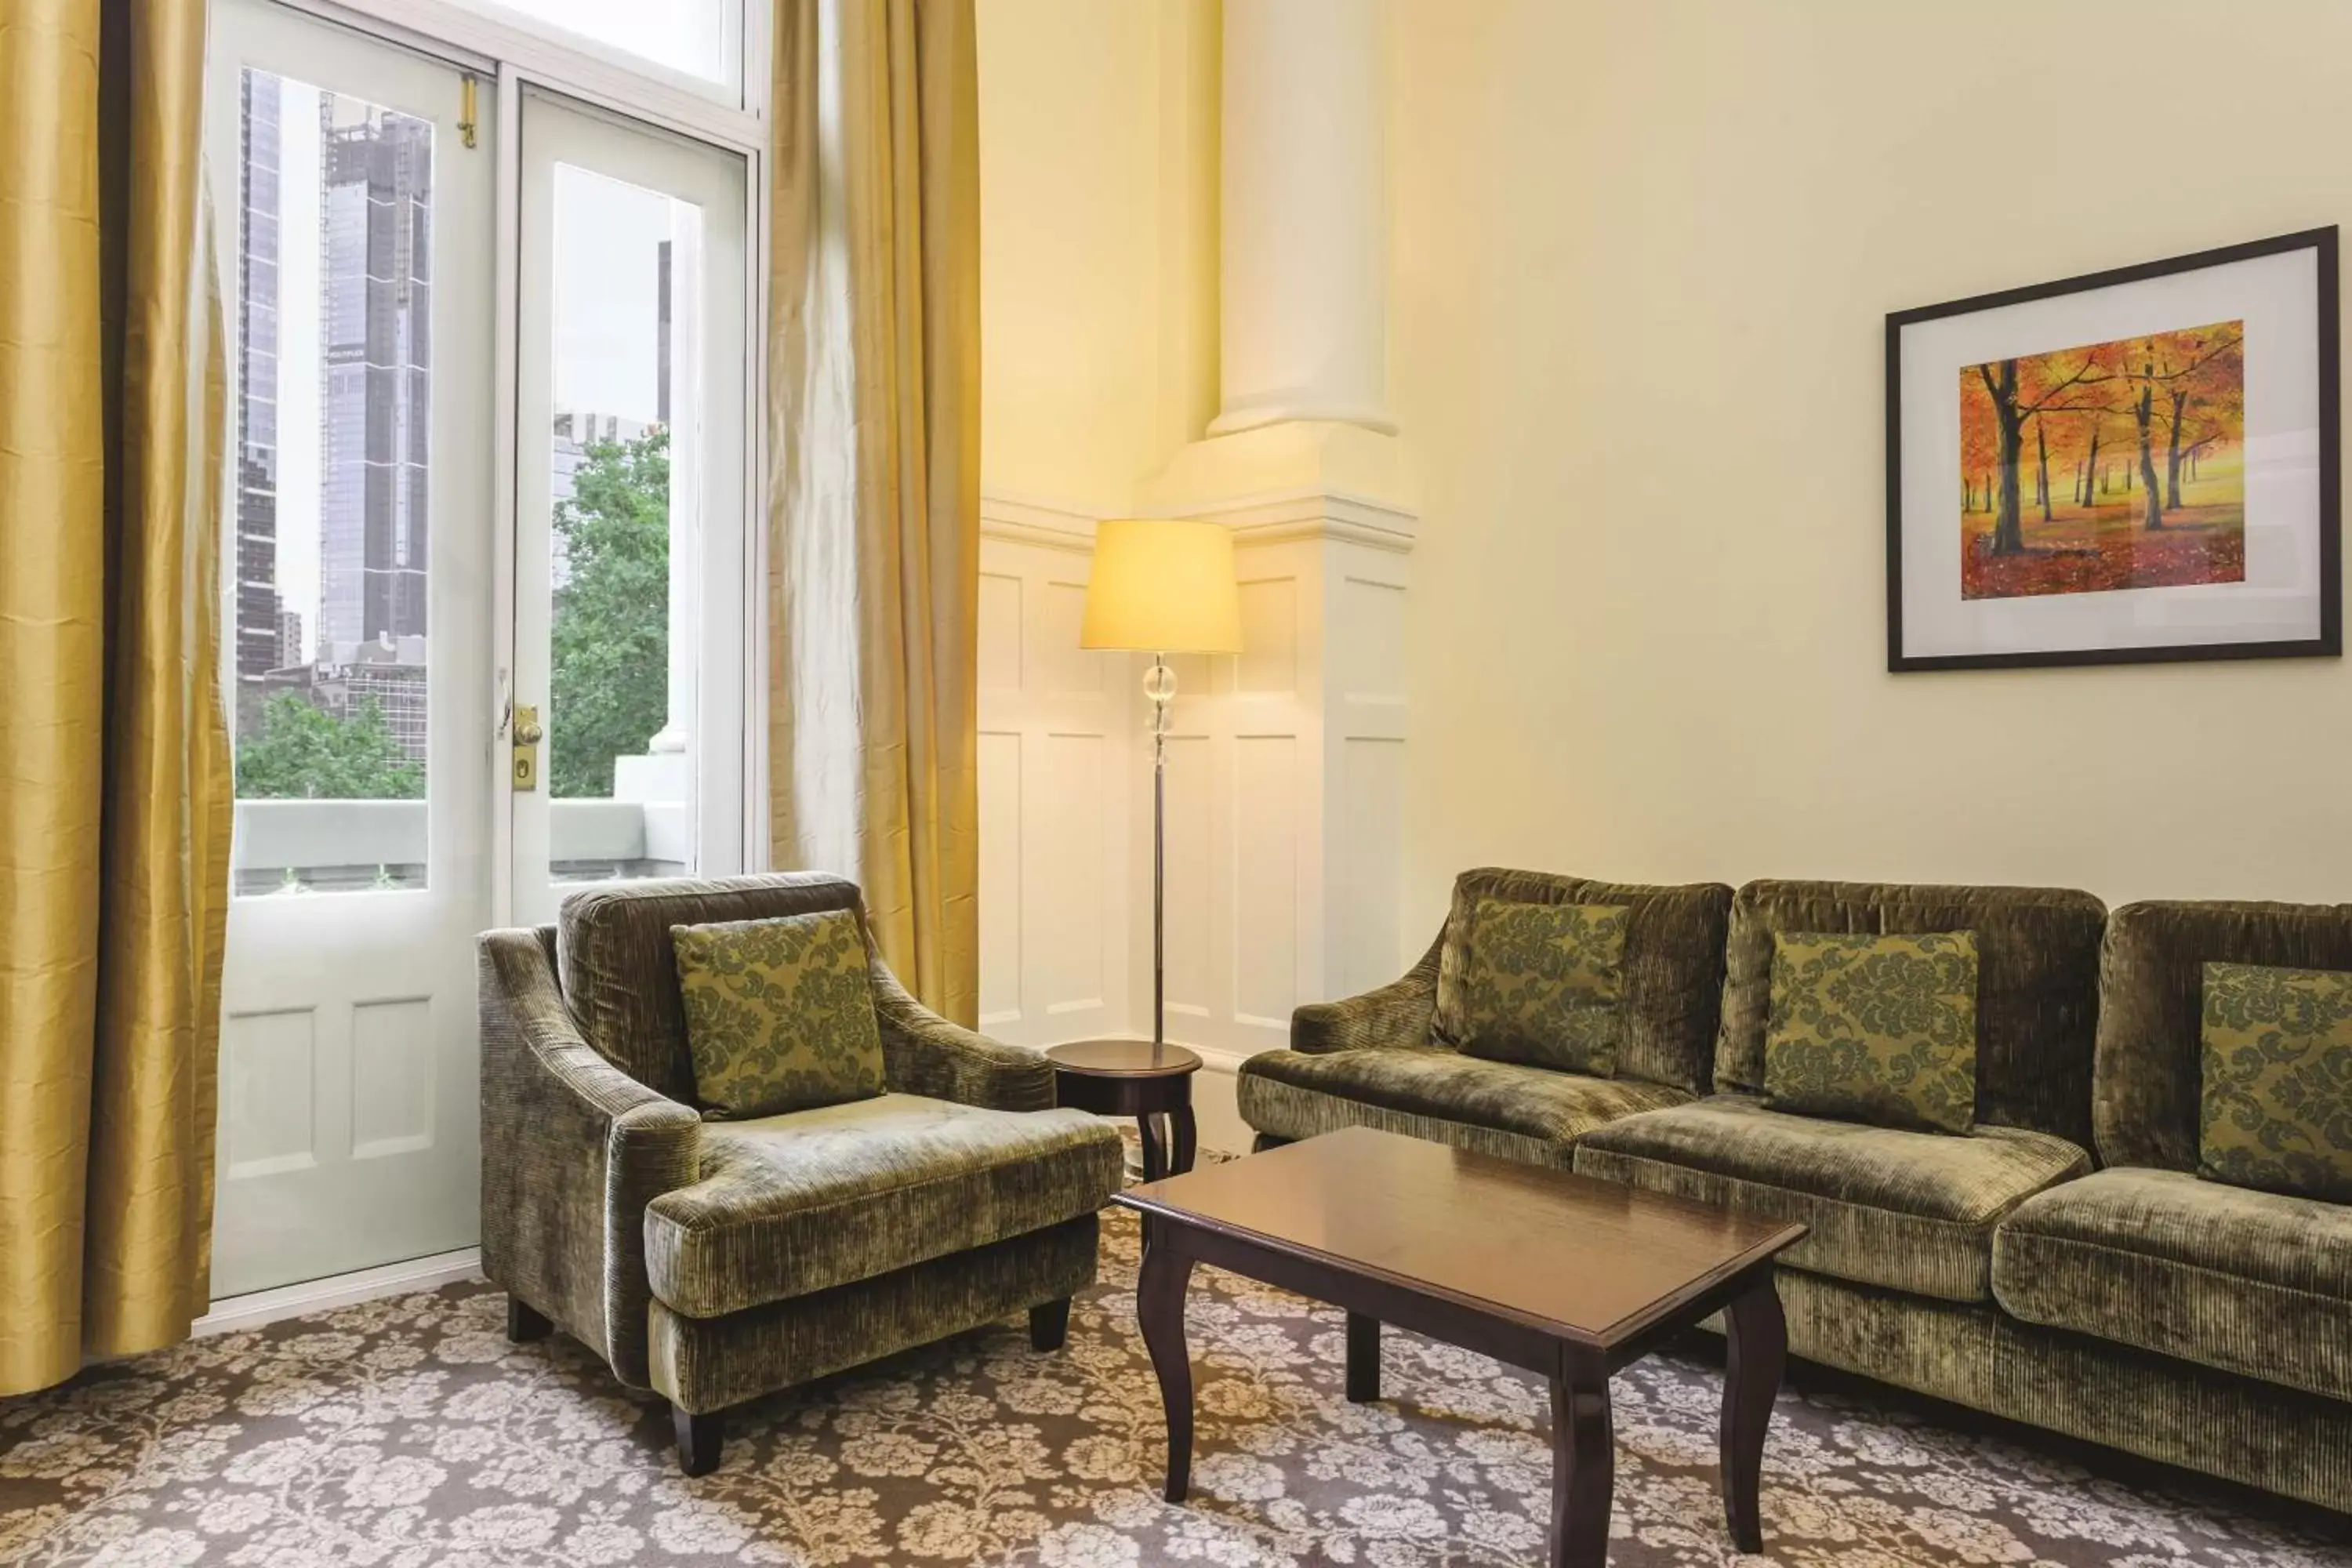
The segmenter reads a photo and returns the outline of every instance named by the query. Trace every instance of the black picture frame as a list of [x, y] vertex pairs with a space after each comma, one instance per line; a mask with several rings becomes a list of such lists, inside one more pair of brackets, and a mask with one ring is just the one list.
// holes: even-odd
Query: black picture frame
[[[1979, 668], [2007, 668], [2342, 656], [2341, 438], [2338, 228], [2330, 226], [1895, 312], [1885, 316], [1887, 669], [1892, 673]], [[1902, 338], [1906, 326], [2075, 293], [2086, 292], [2303, 249], [2316, 251], [2319, 457], [2318, 536], [2319, 634], [2315, 637], [2164, 646], [1928, 655], [1906, 654], [1904, 641], [1904, 575]]]

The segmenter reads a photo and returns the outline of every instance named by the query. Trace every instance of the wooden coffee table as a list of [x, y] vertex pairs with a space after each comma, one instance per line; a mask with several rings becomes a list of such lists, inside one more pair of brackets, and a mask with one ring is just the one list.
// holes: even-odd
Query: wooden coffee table
[[1196, 1262], [1225, 1268], [1347, 1310], [1347, 1397], [1359, 1402], [1379, 1398], [1379, 1326], [1384, 1321], [1497, 1358], [1550, 1380], [1555, 1460], [1549, 1560], [1555, 1568], [1596, 1568], [1606, 1562], [1613, 1466], [1608, 1376], [1714, 1312], [1726, 1311], [1729, 1350], [1719, 1445], [1727, 1522], [1740, 1552], [1762, 1551], [1758, 1493], [1763, 1447], [1786, 1356], [1786, 1328], [1773, 1282], [1774, 1256], [1803, 1237], [1806, 1227], [1370, 1130], [1349, 1129], [1126, 1191], [1115, 1199], [1151, 1219], [1137, 1290], [1139, 1324], [1159, 1380], [1170, 1435], [1165, 1498], [1181, 1502], [1188, 1493], [1193, 1425], [1192, 1377], [1183, 1324], [1186, 1285]]

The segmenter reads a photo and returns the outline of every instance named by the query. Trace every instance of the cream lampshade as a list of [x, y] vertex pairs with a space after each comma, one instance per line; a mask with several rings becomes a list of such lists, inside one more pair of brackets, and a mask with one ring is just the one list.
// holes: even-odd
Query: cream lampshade
[[1164, 1037], [1165, 760], [1175, 677], [1163, 657], [1171, 652], [1238, 654], [1243, 647], [1232, 535], [1223, 524], [1185, 520], [1122, 520], [1099, 522], [1079, 640], [1083, 649], [1148, 651], [1156, 657], [1145, 682], [1154, 744], [1153, 931], [1153, 1058], [1157, 1062]]
[[1238, 653], [1243, 649], [1232, 533], [1220, 523], [1181, 520], [1105, 521], [1098, 525], [1081, 633], [1082, 648], [1153, 652]]

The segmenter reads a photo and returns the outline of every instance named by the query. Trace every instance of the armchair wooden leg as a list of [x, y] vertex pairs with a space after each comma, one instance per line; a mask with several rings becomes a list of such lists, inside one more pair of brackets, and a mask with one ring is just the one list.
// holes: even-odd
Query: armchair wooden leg
[[1029, 1310], [1030, 1333], [1034, 1349], [1041, 1352], [1058, 1351], [1065, 1343], [1072, 1301], [1067, 1297], [1032, 1307]]
[[693, 1414], [673, 1405], [674, 1424], [679, 1466], [686, 1476], [698, 1477], [709, 1474], [719, 1465], [724, 1438], [722, 1415], [719, 1413]]
[[553, 1326], [551, 1321], [509, 1292], [507, 1311], [507, 1335], [511, 1342], [525, 1343], [542, 1339], [551, 1332]]
[[1252, 1147], [1252, 1152], [1265, 1152], [1276, 1148], [1283, 1147], [1293, 1141], [1261, 1132], [1255, 1135]]

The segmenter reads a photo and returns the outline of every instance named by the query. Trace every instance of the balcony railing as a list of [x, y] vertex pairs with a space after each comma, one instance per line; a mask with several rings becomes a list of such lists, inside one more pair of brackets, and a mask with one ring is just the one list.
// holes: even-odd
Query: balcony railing
[[[418, 800], [247, 799], [237, 802], [232, 866], [235, 891], [240, 895], [422, 887], [429, 860], [429, 802]], [[559, 881], [593, 881], [685, 873], [690, 862], [690, 826], [684, 804], [561, 798], [549, 801], [551, 875]]]

